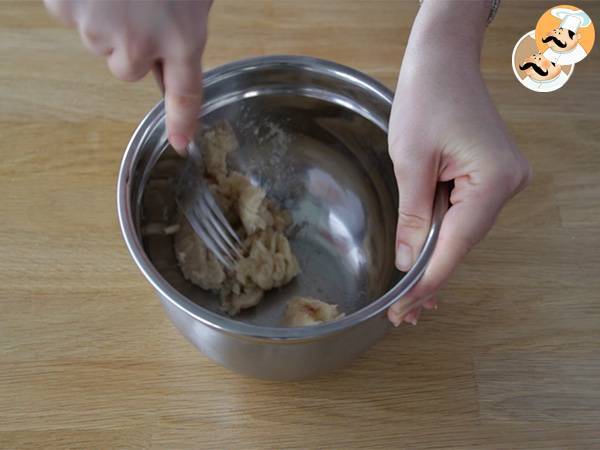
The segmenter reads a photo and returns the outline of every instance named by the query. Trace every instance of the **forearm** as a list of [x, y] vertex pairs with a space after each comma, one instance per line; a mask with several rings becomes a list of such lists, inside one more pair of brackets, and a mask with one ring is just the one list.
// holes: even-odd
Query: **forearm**
[[527, 184], [530, 178], [529, 166], [508, 134], [486, 88], [480, 69], [480, 57], [485, 29], [491, 15], [492, 0], [424, 0], [413, 27], [402, 65], [390, 118], [389, 144], [398, 186], [399, 197], [396, 239], [396, 264], [399, 270], [406, 271], [412, 267], [428, 235], [437, 183], [452, 181], [451, 204], [443, 219], [434, 253], [423, 276], [417, 285], [388, 311], [388, 316], [395, 326], [403, 320], [415, 324], [419, 314], [419, 308], [406, 311], [418, 304], [431, 309], [435, 303], [431, 296], [446, 282], [469, 249], [486, 235], [505, 202]]
[[434, 54], [439, 51], [451, 53], [454, 58], [461, 60], [467, 59], [478, 64], [488, 17], [490, 13], [490, 0], [424, 0], [419, 11], [412, 29], [407, 49], [407, 53], [417, 53], [413, 56], [425, 57], [429, 54]]

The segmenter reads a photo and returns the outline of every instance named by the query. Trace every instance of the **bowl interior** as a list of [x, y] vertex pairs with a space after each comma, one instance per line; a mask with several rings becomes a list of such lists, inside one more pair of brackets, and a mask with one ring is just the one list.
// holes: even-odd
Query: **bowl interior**
[[[243, 98], [208, 110], [201, 120], [205, 127], [224, 119], [232, 125], [240, 144], [240, 150], [230, 163], [266, 190], [269, 196], [291, 212], [294, 220], [290, 241], [303, 272], [290, 284], [280, 289], [269, 292], [258, 306], [236, 316], [237, 320], [261, 326], [278, 326], [287, 300], [299, 295], [310, 296], [339, 305], [339, 309], [347, 314], [357, 311], [387, 292], [403, 275], [394, 268], [394, 248], [397, 194], [392, 165], [388, 155], [386, 130], [339, 102], [296, 94], [272, 92]], [[164, 148], [149, 174], [149, 179], [137, 211], [142, 228], [150, 222], [175, 220], [176, 208], [169, 178], [175, 173], [178, 162], [172, 149], [165, 144], [163, 126], [159, 123], [154, 130], [155, 138], [146, 139], [146, 144]], [[203, 290], [186, 281], [177, 267], [171, 236], [151, 235], [143, 238], [144, 249], [155, 267], [168, 282], [185, 296], [206, 309], [219, 313], [219, 301], [216, 295]]]

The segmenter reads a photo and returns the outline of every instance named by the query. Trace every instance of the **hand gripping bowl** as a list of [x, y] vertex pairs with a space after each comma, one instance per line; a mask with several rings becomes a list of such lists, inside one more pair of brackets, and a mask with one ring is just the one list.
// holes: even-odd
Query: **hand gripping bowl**
[[[215, 295], [194, 286], [185, 280], [178, 269], [172, 246], [172, 235], [142, 236], [141, 229], [150, 212], [144, 210], [143, 194], [157, 164], [171, 150], [167, 144], [163, 101], [155, 106], [141, 122], [131, 139], [124, 155], [118, 179], [118, 212], [121, 229], [128, 248], [137, 265], [156, 291], [169, 317], [184, 336], [206, 355], [231, 370], [254, 377], [282, 380], [299, 379], [321, 374], [343, 366], [379, 339], [390, 327], [386, 317], [387, 308], [402, 297], [420, 278], [434, 249], [441, 221], [448, 206], [447, 186], [439, 185], [436, 194], [430, 231], [414, 267], [406, 275], [393, 268], [398, 197], [393, 168], [387, 152], [387, 125], [393, 94], [378, 82], [355, 70], [330, 62], [306, 57], [276, 56], [238, 61], [212, 70], [205, 74], [204, 105], [201, 120], [205, 127], [225, 119], [232, 125], [240, 144], [235, 160], [236, 167], [265, 189], [270, 196], [291, 212], [295, 226], [290, 242], [303, 271], [292, 283], [268, 294], [258, 306], [233, 318], [221, 312]], [[309, 296], [338, 305], [345, 317], [334, 322], [301, 328], [286, 328], [279, 325], [286, 301], [296, 295]], [[163, 197], [170, 196], [166, 182]]]

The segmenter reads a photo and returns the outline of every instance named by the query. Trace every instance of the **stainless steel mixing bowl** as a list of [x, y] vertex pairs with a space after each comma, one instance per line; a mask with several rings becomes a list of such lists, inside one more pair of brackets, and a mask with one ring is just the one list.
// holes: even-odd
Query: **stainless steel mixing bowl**
[[[124, 156], [118, 179], [118, 214], [125, 241], [137, 265], [155, 289], [173, 323], [189, 341], [212, 359], [239, 373], [267, 379], [297, 379], [324, 373], [342, 366], [370, 346], [389, 329], [386, 313], [387, 308], [402, 297], [420, 278], [433, 251], [442, 217], [449, 205], [446, 186], [438, 186], [430, 232], [415, 266], [406, 275], [394, 269], [394, 247], [398, 197], [392, 164], [387, 152], [387, 125], [393, 93], [373, 79], [348, 67], [308, 57], [275, 56], [244, 60], [216, 68], [205, 75], [204, 105], [201, 121], [207, 126], [225, 118], [231, 123], [242, 147], [232, 163], [267, 190], [268, 194], [291, 212], [296, 226], [290, 242], [303, 271], [290, 285], [268, 294], [256, 308], [231, 318], [220, 312], [217, 297], [184, 281], [176, 263], [170, 236], [142, 236], [140, 230], [147, 218], [158, 214], [168, 221], [174, 206], [168, 183], [157, 183], [159, 162], [172, 152], [166, 140], [163, 102], [159, 103], [142, 121], [130, 141]], [[286, 300], [297, 295], [312, 296], [337, 305], [347, 316], [335, 322], [304, 328], [284, 328], [279, 325]], [[150, 185], [159, 190], [166, 206], [162, 212], [144, 210], [144, 191]]]

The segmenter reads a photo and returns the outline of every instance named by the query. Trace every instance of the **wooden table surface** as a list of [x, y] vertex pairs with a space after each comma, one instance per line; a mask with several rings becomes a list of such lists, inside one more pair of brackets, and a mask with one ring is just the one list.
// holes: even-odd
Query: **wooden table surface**
[[[216, 448], [330, 448], [587, 449], [600, 447], [600, 42], [562, 90], [551, 94], [531, 93], [517, 84], [509, 64], [513, 45], [554, 2], [506, 2], [487, 35], [482, 68], [497, 106], [535, 170], [533, 185], [507, 206], [490, 236], [470, 254], [441, 295], [443, 300], [437, 312], [424, 314], [418, 326], [401, 326], [346, 369], [325, 378], [290, 384], [259, 381], [235, 375], [209, 361], [182, 338], [168, 320], [149, 285], [135, 267], [121, 238], [116, 216], [115, 183], [122, 152], [138, 121], [159, 99], [151, 76], [136, 85], [114, 81], [102, 61], [87, 54], [74, 33], [47, 17], [41, 2], [0, 3], [0, 250], [0, 448]], [[363, 70], [393, 88], [417, 1], [319, 1], [215, 0], [204, 64], [208, 68], [243, 57], [273, 54], [305, 54], [334, 60]], [[600, 26], [600, 2], [576, 1]]]

